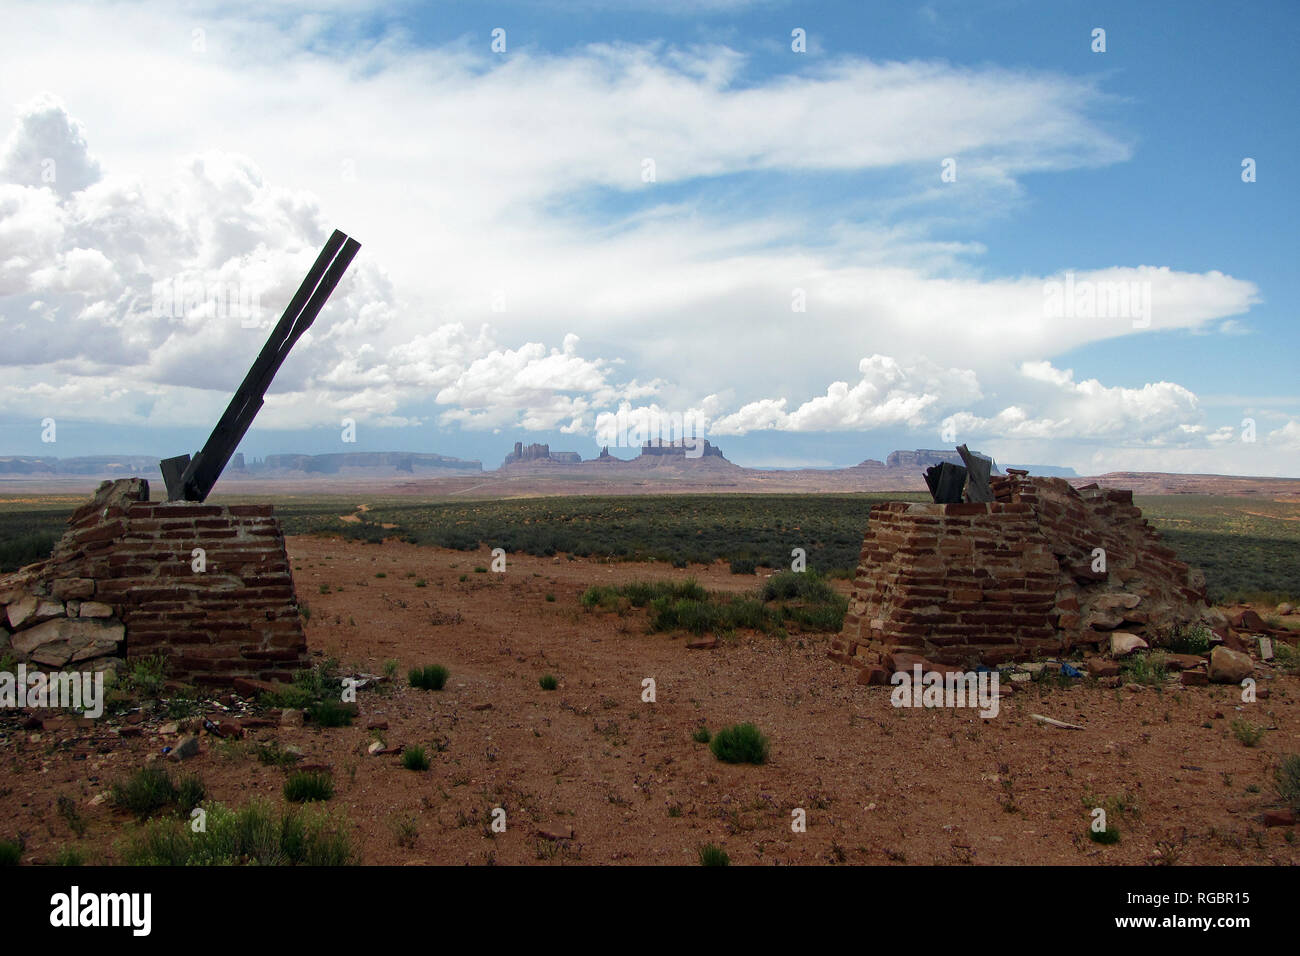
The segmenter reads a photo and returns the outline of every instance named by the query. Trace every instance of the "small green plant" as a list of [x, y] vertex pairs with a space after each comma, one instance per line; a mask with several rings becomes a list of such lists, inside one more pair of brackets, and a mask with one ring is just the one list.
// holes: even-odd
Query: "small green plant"
[[301, 803], [315, 801], [328, 801], [334, 794], [334, 786], [330, 775], [321, 771], [298, 771], [290, 774], [284, 785], [283, 792], [286, 800], [295, 803]]
[[408, 673], [408, 680], [412, 687], [427, 690], [442, 690], [449, 676], [449, 672], [447, 668], [441, 665], [430, 665], [420, 668], [413, 668]]
[[1255, 725], [1242, 719], [1234, 719], [1231, 723], [1231, 729], [1237, 740], [1245, 746], [1252, 748], [1258, 745], [1266, 730], [1263, 726]]
[[539, 683], [542, 689], [549, 691], [553, 691], [557, 689], [558, 685], [558, 681], [556, 677], [550, 674], [546, 674], [539, 679]]
[[261, 764], [273, 766], [286, 766], [294, 763], [299, 759], [298, 755], [282, 748], [278, 741], [273, 739], [265, 742], [257, 742], [254, 746], [254, 754]]
[[306, 708], [305, 715], [316, 725], [327, 728], [350, 726], [354, 716], [351, 709], [334, 700], [325, 699], [315, 702]]
[[389, 818], [389, 827], [398, 846], [409, 849], [414, 848], [417, 844], [419, 832], [418, 819], [412, 815], [395, 815]]
[[1089, 837], [1093, 842], [1104, 845], [1110, 845], [1117, 844], [1120, 840], [1120, 833], [1117, 827], [1113, 825], [1108, 825], [1107, 828], [1099, 831], [1089, 827]]
[[730, 572], [735, 575], [752, 575], [756, 573], [757, 567], [756, 562], [750, 559], [734, 559], [730, 561]]
[[56, 802], [58, 813], [78, 838], [84, 837], [87, 827], [75, 800], [66, 795], [60, 795]]
[[319, 594], [326, 594], [330, 593], [330, 585], [323, 583], [319, 585]]
[[383, 664], [384, 676], [390, 680], [394, 679], [401, 663], [396, 659], [391, 658], [385, 660]]
[[751, 723], [743, 723], [719, 730], [710, 743], [711, 750], [718, 760], [729, 763], [743, 763], [762, 764], [766, 762], [769, 751], [769, 740]]
[[141, 697], [158, 697], [165, 682], [166, 658], [162, 655], [152, 655], [135, 660], [124, 676], [122, 683], [125, 689]]
[[429, 768], [430, 762], [424, 747], [415, 745], [404, 748], [401, 757], [402, 764], [405, 769], [413, 771], [423, 771]]
[[418, 578], [415, 582], [415, 587], [420, 588], [427, 588], [427, 580], [424, 578]]
[[77, 867], [85, 865], [87, 857], [86, 853], [79, 847], [63, 846], [56, 854], [53, 860], [54, 866]]
[[545, 596], [545, 601], [549, 603], [553, 603], [556, 601], [556, 597], [554, 593], [550, 593], [548, 592]]
[[1165, 656], [1160, 652], [1135, 654], [1128, 658], [1121, 667], [1122, 676], [1128, 682], [1151, 686], [1163, 686], [1168, 675]]
[[711, 734], [706, 726], [702, 725], [693, 731], [692, 736], [692, 740], [698, 743], [705, 744], [710, 743], [711, 738]]
[[1201, 655], [1207, 653], [1210, 649], [1210, 630], [1201, 624], [1193, 625], [1176, 625], [1170, 632], [1166, 644], [1169, 650], [1175, 653]]
[[729, 856], [722, 848], [710, 843], [698, 848], [698, 858], [701, 866], [730, 866]]
[[1300, 755], [1288, 755], [1283, 759], [1275, 772], [1276, 783], [1279, 794], [1285, 803], [1296, 812], [1300, 812]]
[[22, 848], [20, 844], [6, 840], [0, 838], [0, 866], [9, 866], [18, 865], [21, 858]]
[[387, 576], [386, 572], [376, 572], [375, 575], [376, 578], [386, 578]]
[[206, 787], [201, 778], [196, 774], [185, 774], [180, 777], [176, 788], [177, 794], [176, 801], [179, 810], [182, 815], [188, 816], [190, 812], [201, 804], [206, 795]]
[[312, 613], [310, 607], [306, 601], [300, 601], [298, 607], [299, 614], [305, 621], [309, 621]]
[[179, 795], [176, 785], [166, 770], [160, 766], [152, 765], [141, 769], [125, 779], [114, 783], [110, 789], [110, 801], [116, 808], [132, 812], [139, 820], [144, 820], [161, 810], [176, 803]]

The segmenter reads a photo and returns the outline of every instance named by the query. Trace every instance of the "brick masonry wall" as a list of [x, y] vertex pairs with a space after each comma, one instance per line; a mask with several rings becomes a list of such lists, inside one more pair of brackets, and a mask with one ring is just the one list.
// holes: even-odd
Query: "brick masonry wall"
[[[76, 511], [50, 558], [0, 580], [0, 642], [21, 659], [51, 667], [103, 667], [152, 655], [165, 655], [170, 677], [199, 684], [227, 685], [237, 677], [288, 679], [293, 670], [307, 665], [307, 650], [282, 533], [270, 506], [226, 506], [178, 502], [147, 502], [148, 484], [139, 478], [105, 482], [88, 504]], [[204, 570], [196, 570], [194, 549], [203, 549]]]
[[[1180, 562], [1133, 506], [1131, 492], [1090, 488], [1077, 490], [1061, 479], [1012, 475], [994, 479], [995, 502], [950, 504], [892, 502], [872, 507], [845, 624], [830, 653], [840, 662], [893, 669], [895, 653], [913, 654], [939, 665], [971, 667], [1066, 653], [1081, 645], [1097, 645], [1118, 629], [1143, 636], [1154, 646], [1170, 628], [1198, 621], [1207, 607], [1204, 576]], [[1105, 551], [1105, 571], [1093, 571], [1095, 548]]]

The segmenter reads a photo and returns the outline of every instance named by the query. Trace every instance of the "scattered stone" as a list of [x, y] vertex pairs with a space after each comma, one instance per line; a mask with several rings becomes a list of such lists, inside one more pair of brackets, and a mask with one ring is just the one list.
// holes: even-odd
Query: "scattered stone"
[[1205, 658], [1199, 655], [1185, 654], [1167, 654], [1165, 657], [1166, 666], [1170, 669], [1183, 671], [1195, 669], [1201, 667], [1206, 663]]
[[855, 682], [860, 685], [872, 686], [885, 685], [889, 684], [890, 673], [884, 667], [878, 666], [872, 666], [861, 669]]
[[377, 731], [387, 730], [389, 725], [387, 721], [382, 719], [373, 719], [367, 722], [366, 730]]
[[542, 828], [538, 830], [536, 835], [543, 839], [555, 841], [568, 840], [573, 840], [575, 833], [574, 829], [571, 827], [560, 827]]
[[1187, 686], [1207, 686], [1209, 682], [1208, 674], [1203, 670], [1186, 670], [1181, 673], [1180, 677], [1182, 685]]
[[486, 711], [492, 709], [493, 705], [489, 702], [482, 702], [484, 703], [474, 704], [471, 709], [475, 711]]
[[1213, 648], [1210, 658], [1209, 671], [1209, 680], [1215, 683], [1230, 683], [1237, 684], [1254, 672], [1254, 661], [1247, 655], [1223, 646]]
[[199, 740], [197, 736], [190, 735], [185, 737], [169, 752], [168, 756], [176, 760], [184, 760], [197, 755], [200, 750]]
[[1130, 682], [1123, 685], [1123, 689], [1131, 693], [1141, 693], [1144, 689], [1142, 685], [1134, 682]]
[[1113, 658], [1118, 658], [1127, 656], [1138, 650], [1149, 648], [1148, 643], [1142, 638], [1127, 632], [1116, 631], [1110, 634], [1110, 653]]
[[1271, 661], [1274, 657], [1274, 646], [1271, 638], [1267, 637], [1260, 637], [1259, 642], [1260, 657], [1264, 661]]
[[284, 684], [241, 677], [233, 679], [232, 685], [236, 693], [247, 699], [253, 699], [264, 693], [276, 693], [288, 686]]
[[1100, 678], [1117, 677], [1120, 672], [1120, 668], [1119, 664], [1099, 657], [1088, 658], [1087, 667], [1090, 676], [1094, 678]]
[[367, 748], [367, 752], [371, 755], [376, 755], [385, 749], [385, 744], [380, 741], [373, 741]]
[[159, 733], [166, 736], [174, 735], [179, 733], [179, 724], [174, 721], [163, 724], [159, 729]]
[[1248, 608], [1239, 611], [1229, 616], [1229, 621], [1233, 628], [1244, 631], [1267, 631], [1268, 627], [1258, 613]]
[[284, 710], [281, 715], [279, 723], [283, 727], [302, 727], [304, 724], [304, 716], [302, 711], [297, 709], [290, 708]]
[[709, 638], [687, 642], [686, 647], [694, 650], [715, 649], [718, 645], [718, 640], [715, 638]]
[[1276, 613], [1281, 616], [1291, 615], [1296, 610], [1292, 604], [1284, 602], [1278, 605], [1276, 609]]
[[1266, 810], [1260, 817], [1260, 821], [1265, 827], [1288, 826], [1292, 826], [1298, 821], [1295, 812], [1289, 809]]

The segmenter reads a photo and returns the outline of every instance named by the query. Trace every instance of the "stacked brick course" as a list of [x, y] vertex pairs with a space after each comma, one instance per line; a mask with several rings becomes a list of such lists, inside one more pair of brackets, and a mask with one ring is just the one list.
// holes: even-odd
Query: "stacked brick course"
[[[89, 502], [71, 515], [68, 527], [49, 558], [0, 579], [0, 647], [22, 660], [49, 667], [104, 668], [121, 660], [164, 654], [170, 677], [199, 684], [224, 685], [239, 677], [288, 680], [292, 671], [307, 664], [307, 650], [282, 533], [269, 505], [223, 506], [182, 502], [148, 502], [148, 483], [138, 478], [104, 483]], [[196, 570], [194, 549], [202, 549], [203, 570]]]
[[[830, 651], [835, 659], [860, 666], [894, 668], [894, 654], [905, 653], [950, 666], [996, 665], [1100, 644], [1119, 628], [1158, 645], [1171, 628], [1202, 621], [1208, 608], [1203, 574], [1179, 561], [1133, 504], [1131, 492], [1096, 488], [1074, 489], [1063, 479], [1011, 475], [992, 479], [992, 503], [933, 504], [889, 503], [873, 506], [844, 628]], [[1105, 570], [1097, 570], [1097, 548], [1104, 551]]]

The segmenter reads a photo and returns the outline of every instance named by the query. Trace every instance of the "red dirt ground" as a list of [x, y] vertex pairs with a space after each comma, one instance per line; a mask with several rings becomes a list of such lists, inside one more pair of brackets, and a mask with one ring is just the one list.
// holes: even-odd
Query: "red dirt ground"
[[[645, 612], [586, 612], [578, 598], [588, 584], [694, 576], [709, 589], [752, 590], [759, 579], [731, 575], [725, 565], [691, 569], [510, 556], [507, 573], [475, 573], [491, 556], [388, 543], [382, 546], [298, 536], [288, 541], [299, 598], [309, 605], [308, 640], [313, 652], [340, 658], [345, 672], [381, 673], [388, 658], [401, 662], [395, 687], [359, 693], [361, 716], [352, 727], [254, 729], [242, 743], [202, 737], [202, 752], [183, 766], [204, 776], [210, 798], [232, 805], [260, 795], [280, 802], [284, 771], [258, 763], [247, 745], [272, 738], [304, 748], [306, 762], [330, 765], [338, 789], [329, 806], [349, 819], [363, 862], [371, 864], [695, 863], [700, 844], [722, 845], [734, 863], [1297, 864], [1296, 827], [1266, 827], [1256, 818], [1278, 804], [1272, 772], [1283, 755], [1300, 753], [1300, 679], [1257, 671], [1268, 699], [1245, 705], [1234, 687], [1125, 690], [1087, 682], [1066, 689], [1022, 684], [991, 721], [965, 710], [907, 710], [890, 706], [890, 688], [855, 686], [855, 672], [825, 657], [830, 635], [741, 635], [712, 650], [687, 650], [687, 638], [647, 633]], [[155, 734], [164, 718], [149, 718], [141, 738], [121, 739], [111, 729], [34, 731], [3, 724], [0, 836], [25, 838], [24, 861], [49, 862], [61, 846], [80, 845], [107, 862], [135, 824], [94, 797], [172, 740]], [[722, 765], [691, 732], [747, 720], [771, 738], [771, 759], [763, 766]], [[406, 771], [395, 756], [367, 756], [372, 720], [388, 721], [381, 737], [390, 745], [424, 744], [432, 755], [428, 772]], [[1088, 840], [1089, 810], [1104, 803], [1122, 834], [1117, 845], [1101, 846]], [[452, 671], [443, 692], [406, 687], [407, 668], [436, 662]], [[60, 793], [75, 798], [90, 829], [79, 841], [55, 807]], [[1229, 727], [1234, 718], [1269, 727], [1258, 747], [1244, 747]], [[399, 846], [393, 824], [407, 817], [419, 827], [414, 847]], [[1057, 730], [1030, 719], [1031, 712], [1082, 725], [1083, 731]], [[495, 807], [505, 808], [507, 832], [492, 834], [487, 824]], [[807, 811], [807, 833], [791, 832], [792, 809]], [[644, 678], [656, 680], [657, 702], [641, 702]], [[558, 690], [545, 692], [537, 681], [547, 672], [559, 678]], [[541, 837], [570, 829], [572, 840]]]

